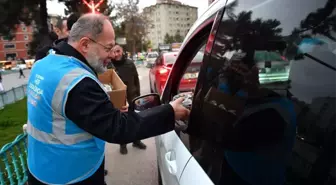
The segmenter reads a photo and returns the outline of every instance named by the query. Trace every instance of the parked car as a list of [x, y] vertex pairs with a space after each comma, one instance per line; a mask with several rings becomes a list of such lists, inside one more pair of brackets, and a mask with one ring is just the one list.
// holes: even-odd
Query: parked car
[[[294, 105], [293, 110], [296, 115], [296, 130], [292, 130], [296, 137], [291, 156], [283, 164], [287, 164], [286, 181], [274, 184], [288, 184], [292, 185], [311, 184], [335, 185], [335, 159], [336, 75], [336, 59], [335, 0], [241, 0], [237, 1], [229, 0], [217, 0], [210, 5], [207, 11], [201, 15], [190, 29], [172, 66], [162, 62], [160, 67], [162, 71], [170, 71], [162, 88], [161, 100], [154, 98], [152, 104], [169, 103], [179, 92], [180, 84], [190, 65], [199, 52], [205, 50], [200, 70], [195, 87], [195, 92], [199, 97], [193, 97], [187, 133], [177, 130], [155, 137], [159, 180], [164, 185], [205, 185], [220, 184], [217, 177], [221, 172], [222, 158], [226, 157], [219, 149], [217, 157], [207, 158], [202, 154], [204, 141], [208, 138], [201, 134], [207, 132], [209, 137], [222, 134], [215, 129], [210, 129], [212, 125], [208, 114], [213, 114], [206, 105], [205, 95], [220, 79], [228, 61], [233, 62], [248, 55], [249, 59], [246, 63], [252, 65], [257, 65], [259, 69], [259, 79], [263, 86], [290, 99]], [[219, 164], [217, 168], [208, 169], [209, 161], [214, 165]], [[224, 97], [220, 94], [214, 98], [215, 103]], [[245, 168], [248, 175], [257, 168], [251, 169]], [[275, 58], [266, 57], [275, 54]], [[313, 42], [313, 40], [318, 38], [319, 42]], [[210, 177], [210, 173], [218, 174]], [[159, 96], [151, 94], [145, 96]], [[160, 72], [160, 68], [154, 70]]]
[[4, 70], [11, 70], [13, 66], [17, 65], [16, 64], [16, 62], [14, 61], [0, 61], [1, 65]]
[[155, 61], [158, 56], [158, 53], [156, 52], [149, 52], [146, 57], [145, 61], [146, 67], [150, 68], [154, 66]]
[[[149, 74], [149, 78], [150, 88], [151, 92], [155, 92], [161, 94], [163, 90], [165, 84], [168, 78], [168, 76], [177, 58], [178, 52], [164, 52], [157, 58], [154, 64], [154, 66], [150, 69]], [[191, 63], [191, 65], [187, 68], [187, 72], [184, 75], [180, 83], [179, 91], [182, 92], [186, 92], [194, 90], [197, 80], [199, 71], [203, 57], [203, 53], [202, 52], [198, 52], [198, 53]]]

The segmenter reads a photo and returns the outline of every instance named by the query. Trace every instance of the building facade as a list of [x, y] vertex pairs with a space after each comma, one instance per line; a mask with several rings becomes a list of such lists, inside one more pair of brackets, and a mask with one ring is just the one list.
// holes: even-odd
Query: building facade
[[18, 24], [15, 33], [15, 37], [11, 40], [4, 36], [0, 36], [0, 61], [6, 60], [9, 58], [13, 58], [11, 59], [18, 58], [29, 59], [28, 50], [30, 41], [32, 40], [33, 32], [33, 27], [31, 26], [27, 26], [23, 24]]
[[172, 0], [157, 0], [157, 4], [144, 8], [143, 12], [148, 18], [150, 22], [150, 26], [148, 30], [149, 33], [147, 37], [152, 43], [153, 49], [157, 49], [159, 44], [163, 44], [165, 36], [168, 33], [171, 37], [178, 33], [183, 37], [187, 34], [190, 28], [197, 19], [198, 15], [197, 14], [197, 7], [195, 7], [183, 4], [180, 2]]

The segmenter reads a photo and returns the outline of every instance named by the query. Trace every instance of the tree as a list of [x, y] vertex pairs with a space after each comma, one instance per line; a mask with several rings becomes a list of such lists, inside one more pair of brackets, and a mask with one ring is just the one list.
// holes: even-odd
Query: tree
[[323, 35], [333, 41], [336, 41], [336, 39], [331, 33], [336, 31], [336, 17], [335, 13], [333, 13], [336, 6], [336, 0], [328, 0], [326, 4], [323, 8], [320, 8], [315, 11], [308, 14], [307, 17], [300, 22], [300, 27], [294, 28], [291, 34], [287, 39], [288, 46], [286, 50], [285, 56], [288, 58], [293, 58], [296, 60], [304, 59], [306, 54], [302, 53], [299, 49], [298, 45], [300, 45], [304, 38], [311, 38], [315, 40], [315, 44], [321, 45], [325, 43], [322, 42], [318, 42], [319, 40], [318, 36], [316, 37], [317, 34]]
[[[91, 12], [91, 10], [86, 4], [85, 6], [84, 0], [59, 0], [59, 2], [63, 2], [65, 5], [66, 6], [65, 13], [67, 15], [72, 13], [75, 12], [82, 14]], [[103, 0], [101, 4], [97, 7], [96, 11], [108, 16], [112, 15], [111, 14], [111, 13], [115, 7], [112, 3], [108, 3], [108, 0]], [[97, 4], [102, 0], [93, 0], [95, 4]], [[86, 0], [87, 3], [89, 3], [92, 1], [90, 0]]]
[[126, 28], [125, 22], [121, 22], [121, 23], [118, 24], [118, 23], [113, 24], [114, 29], [116, 37], [125, 37], [125, 26]]
[[47, 11], [46, 0], [31, 0], [27, 1], [17, 0], [4, 0], [0, 2], [0, 34], [7, 36], [7, 35], [12, 36], [11, 34], [16, 28], [18, 24], [23, 23], [27, 25], [34, 23], [42, 34], [46, 34], [48, 31], [48, 27], [47, 20], [48, 16]]
[[179, 31], [175, 33], [177, 34], [174, 35], [174, 42], [181, 43], [179, 42], [183, 42], [183, 37], [181, 36]]
[[120, 3], [116, 5], [117, 9], [117, 16], [121, 21], [122, 22], [121, 27], [123, 29], [117, 30], [123, 32], [124, 36], [125, 36], [127, 41], [126, 50], [130, 51], [134, 54], [137, 50], [141, 50], [142, 46], [142, 43], [144, 39], [148, 33], [147, 29], [149, 24], [149, 21], [145, 15], [140, 13], [139, 12], [138, 6], [139, 0], [129, 0], [126, 2]]
[[145, 40], [142, 42], [141, 51], [146, 51], [150, 48], [152, 48], [152, 44], [150, 40]]
[[173, 36], [172, 36], [167, 33], [165, 34], [164, 41], [165, 44], [169, 44], [177, 42], [178, 43], [183, 42], [183, 38], [180, 34], [179, 32], [175, 32], [177, 33]]
[[326, 4], [323, 8], [319, 8], [314, 12], [309, 13], [307, 17], [303, 20], [302, 20], [300, 24], [300, 28], [295, 28], [292, 33], [296, 35], [300, 34], [300, 36], [304, 35], [305, 37], [309, 37], [312, 35], [320, 34], [325, 36], [332, 40], [332, 41], [336, 41], [336, 38], [330, 33], [336, 31], [336, 14], [334, 13], [333, 13], [336, 6], [336, 1], [334, 0], [328, 0]]
[[34, 44], [29, 46], [37, 48], [32, 48], [33, 50], [37, 49], [42, 46], [50, 44], [52, 42], [48, 34], [51, 28], [49, 27], [48, 22], [47, 4], [47, 0], [31, 0], [27, 1], [17, 0], [2, 0], [0, 3], [0, 35], [8, 36], [11, 40], [14, 36], [13, 34], [15, 30], [20, 23], [23, 23], [28, 26], [33, 25], [35, 34], [34, 40]]
[[166, 44], [170, 44], [175, 42], [174, 39], [174, 37], [169, 35], [170, 34], [166, 33], [164, 39], [164, 43]]

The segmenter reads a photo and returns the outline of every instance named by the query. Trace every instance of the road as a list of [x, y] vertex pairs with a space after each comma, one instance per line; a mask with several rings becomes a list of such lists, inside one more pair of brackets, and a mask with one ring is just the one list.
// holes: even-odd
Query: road
[[5, 91], [11, 89], [11, 88], [20, 86], [24, 84], [27, 84], [28, 78], [30, 74], [30, 70], [24, 70], [24, 74], [26, 77], [27, 78], [23, 78], [19, 79], [19, 72], [9, 73], [11, 74], [6, 74], [2, 76], [3, 80], [2, 80]]
[[[147, 150], [141, 150], [132, 147], [132, 144], [127, 145], [128, 151], [128, 155], [121, 155], [119, 152], [119, 145], [111, 144], [107, 144], [106, 149], [106, 160], [105, 158], [106, 167], [105, 167], [108, 171], [106, 178], [107, 185], [157, 185], [158, 179], [157, 181], [156, 154], [155, 144], [153, 138], [149, 139], [143, 141], [147, 146]], [[4, 88], [7, 90], [13, 87], [16, 87], [26, 83], [30, 72], [29, 70], [25, 70], [24, 73], [27, 77], [24, 79], [18, 79], [19, 74], [18, 73], [3, 75], [3, 80]], [[141, 87], [141, 94], [146, 94], [150, 92], [149, 85], [148, 69], [144, 67], [139, 67], [138, 70]]]

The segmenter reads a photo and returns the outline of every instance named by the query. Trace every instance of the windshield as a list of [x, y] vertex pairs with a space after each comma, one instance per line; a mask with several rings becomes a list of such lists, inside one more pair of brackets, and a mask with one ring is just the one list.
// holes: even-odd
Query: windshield
[[177, 54], [171, 54], [163, 56], [165, 57], [165, 61], [164, 59], [165, 63], [166, 64], [171, 64], [175, 63], [177, 56]]
[[[165, 64], [171, 64], [175, 63], [177, 56], [177, 54], [168, 54], [170, 55], [165, 55]], [[203, 54], [202, 52], [198, 52], [194, 58], [193, 57], [192, 63], [201, 63], [203, 59]]]
[[158, 55], [153, 53], [152, 54], [148, 54], [147, 58], [148, 57], [149, 58], [157, 58]]
[[203, 61], [203, 57], [204, 53], [202, 52], [198, 52], [194, 58], [193, 57], [192, 63], [201, 63]]

